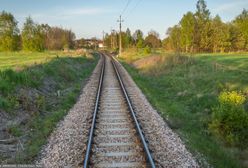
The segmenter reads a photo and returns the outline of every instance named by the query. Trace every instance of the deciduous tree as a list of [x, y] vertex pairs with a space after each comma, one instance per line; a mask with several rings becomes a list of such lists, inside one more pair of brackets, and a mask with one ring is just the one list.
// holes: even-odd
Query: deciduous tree
[[0, 13], [0, 51], [13, 51], [18, 49], [19, 42], [19, 38], [18, 33], [19, 35], [19, 30], [17, 26], [17, 22], [14, 17], [11, 13], [8, 13], [4, 11]]
[[26, 20], [25, 24], [24, 22], [24, 27], [21, 34], [22, 40], [22, 44], [23, 50], [30, 51], [43, 51], [45, 48], [45, 36], [43, 32], [42, 26], [39, 25], [35, 23], [34, 22], [31, 17], [28, 17]]
[[144, 42], [146, 46], [148, 46], [152, 48], [157, 48], [161, 47], [161, 41], [159, 37], [159, 35], [155, 30], [154, 32], [153, 30], [149, 32], [147, 37], [146, 37]]
[[182, 46], [183, 44], [182, 48], [184, 48], [184, 51], [187, 52], [191, 51], [192, 53], [193, 49], [194, 36], [195, 28], [195, 18], [193, 13], [192, 12], [188, 12], [188, 13], [184, 15], [180, 22], [182, 34]]
[[246, 10], [244, 9], [240, 15], [238, 15], [234, 21], [234, 24], [238, 27], [242, 34], [245, 40], [244, 49], [247, 50], [248, 50], [248, 10]]

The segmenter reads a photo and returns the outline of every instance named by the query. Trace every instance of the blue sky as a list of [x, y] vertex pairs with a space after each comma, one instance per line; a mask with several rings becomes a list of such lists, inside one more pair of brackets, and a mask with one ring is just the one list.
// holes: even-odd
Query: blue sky
[[[194, 12], [197, 0], [117, 0], [38, 0], [0, 0], [0, 11], [4, 10], [12, 13], [19, 22], [18, 26], [21, 29], [26, 17], [31, 16], [37, 23], [47, 23], [53, 26], [59, 26], [70, 29], [76, 33], [77, 39], [82, 37], [86, 38], [95, 37], [102, 38], [102, 31], [108, 32], [112, 29], [118, 29], [118, 25], [117, 20], [119, 16], [123, 11], [128, 1], [131, 1], [123, 14], [124, 21], [123, 26], [124, 31], [128, 26], [132, 32], [137, 29], [141, 29], [145, 34], [152, 29], [158, 31], [162, 39], [165, 35], [167, 28], [178, 23], [182, 16], [188, 11]], [[224, 21], [230, 21], [236, 16], [241, 13], [242, 9], [244, 8], [248, 9], [248, 0], [206, 0], [209, 9], [210, 9], [212, 16], [219, 14]]]

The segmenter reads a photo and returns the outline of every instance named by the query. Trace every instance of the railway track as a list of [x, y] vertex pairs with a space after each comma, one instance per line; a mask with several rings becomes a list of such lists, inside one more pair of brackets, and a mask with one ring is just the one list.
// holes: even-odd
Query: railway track
[[117, 68], [118, 64], [111, 57], [101, 54], [104, 60], [102, 66], [95, 106], [91, 128], [89, 135], [88, 143], [84, 159], [84, 168], [91, 167], [107, 168], [114, 167], [135, 167], [139, 168], [146, 167], [150, 167], [154, 168], [155, 166], [144, 137], [137, 120], [127, 93]]

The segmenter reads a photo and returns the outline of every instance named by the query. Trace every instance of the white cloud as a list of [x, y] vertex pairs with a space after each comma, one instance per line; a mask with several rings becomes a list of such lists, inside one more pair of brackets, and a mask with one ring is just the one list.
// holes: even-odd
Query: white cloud
[[213, 10], [215, 14], [216, 13], [227, 12], [240, 9], [245, 8], [247, 8], [248, 6], [248, 0], [235, 0], [235, 1], [228, 3], [223, 4], [219, 6]]

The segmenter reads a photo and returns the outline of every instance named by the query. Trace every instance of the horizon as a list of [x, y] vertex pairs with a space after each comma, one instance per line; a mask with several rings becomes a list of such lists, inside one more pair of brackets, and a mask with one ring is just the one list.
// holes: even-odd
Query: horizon
[[[117, 21], [120, 14], [122, 14], [124, 21], [122, 30], [125, 31], [128, 27], [133, 34], [136, 29], [141, 29], [145, 36], [151, 30], [157, 31], [162, 39], [166, 37], [166, 32], [168, 28], [177, 24], [185, 13], [189, 11], [195, 12], [197, 0], [189, 0], [191, 1], [184, 0], [181, 2], [168, 2], [159, 0], [154, 3], [154, 1], [144, 0], [110, 0], [103, 2], [98, 0], [86, 1], [80, 2], [82, 1], [77, 0], [72, 3], [62, 0], [46, 1], [34, 2], [30, 0], [24, 0], [25, 3], [20, 3], [17, 0], [5, 1], [1, 4], [0, 10], [12, 13], [18, 22], [19, 29], [21, 30], [25, 20], [29, 15], [36, 22], [40, 24], [48, 24], [51, 26], [57, 26], [72, 30], [76, 35], [76, 39], [97, 37], [95, 38], [102, 39], [102, 31], [109, 33], [111, 29], [119, 30], [119, 25]], [[230, 0], [226, 1], [222, 0], [215, 1], [211, 0], [206, 0], [207, 7], [210, 11], [212, 17], [219, 15], [224, 22], [229, 22], [242, 12], [248, 4], [248, 0], [235, 0], [237, 1]]]

